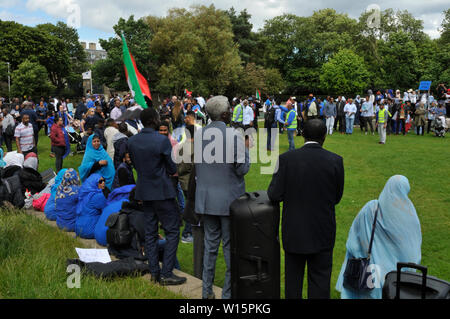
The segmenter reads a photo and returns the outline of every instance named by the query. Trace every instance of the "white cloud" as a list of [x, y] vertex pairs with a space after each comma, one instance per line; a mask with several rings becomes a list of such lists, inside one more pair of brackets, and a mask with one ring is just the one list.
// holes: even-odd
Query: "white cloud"
[[[266, 20], [285, 13], [290, 13], [302, 16], [308, 16], [317, 10], [330, 7], [341, 13], [348, 13], [350, 17], [357, 18], [372, 3], [378, 4], [382, 10], [389, 8], [407, 10], [416, 17], [424, 20], [425, 31], [433, 37], [438, 36], [437, 27], [443, 19], [439, 16], [448, 6], [448, 0], [431, 0], [427, 1], [417, 0], [393, 0], [364, 1], [344, 0], [340, 1], [324, 0], [247, 0], [237, 1], [221, 0], [212, 2], [211, 0], [115, 0], [27, 0], [26, 8], [32, 11], [41, 10], [56, 19], [66, 19], [69, 15], [68, 8], [69, 4], [79, 4], [81, 11], [81, 26], [97, 29], [113, 34], [112, 26], [116, 24], [120, 17], [127, 18], [133, 13], [137, 19], [146, 15], [165, 16], [170, 8], [176, 7], [181, 8], [188, 8], [193, 5], [209, 5], [214, 2], [215, 7], [221, 9], [228, 9], [232, 7], [238, 12], [246, 8], [252, 16], [251, 22], [254, 26], [254, 30], [261, 28]], [[0, 0], [6, 3], [11, 3], [19, 0]]]

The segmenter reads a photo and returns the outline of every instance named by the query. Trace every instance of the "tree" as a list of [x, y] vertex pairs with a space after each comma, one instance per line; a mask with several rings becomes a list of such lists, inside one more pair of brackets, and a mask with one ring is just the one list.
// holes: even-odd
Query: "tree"
[[225, 12], [230, 19], [234, 36], [234, 41], [238, 44], [239, 48], [239, 55], [242, 61], [246, 64], [252, 61], [252, 57], [257, 45], [256, 36], [252, 31], [253, 26], [250, 21], [251, 16], [245, 8], [238, 16], [233, 6], [232, 8]]
[[383, 72], [382, 76], [387, 86], [391, 88], [398, 88], [402, 90], [406, 90], [417, 86], [419, 77], [419, 63], [417, 47], [407, 34], [400, 32], [391, 34], [388, 41], [381, 43], [379, 48], [382, 59], [381, 67]]
[[349, 94], [362, 93], [366, 89], [368, 84], [369, 74], [365, 65], [363, 58], [359, 56], [352, 51], [347, 49], [343, 49], [329, 59], [329, 61], [322, 66], [322, 71], [320, 77], [321, 86], [325, 91], [336, 94]]
[[49, 80], [60, 90], [64, 89], [66, 77], [69, 75], [70, 65], [70, 57], [65, 45], [64, 41], [44, 30], [26, 26], [10, 21], [0, 21], [0, 61], [9, 61], [11, 64], [11, 71], [16, 70], [20, 64], [27, 60], [33, 61], [38, 63], [46, 68]]
[[443, 12], [444, 16], [444, 18], [441, 24], [441, 35], [439, 41], [441, 43], [444, 45], [450, 43], [450, 8]]
[[82, 94], [82, 73], [86, 71], [88, 67], [86, 53], [79, 40], [79, 36], [75, 28], [72, 28], [63, 22], [60, 21], [55, 25], [49, 23], [37, 25], [36, 28], [49, 34], [59, 39], [64, 43], [64, 47], [68, 54], [69, 58], [68, 74], [62, 80], [62, 74], [58, 74], [58, 86], [61, 87], [64, 83], [65, 79], [71, 89], [78, 92], [78, 94]]
[[165, 94], [181, 94], [185, 88], [204, 96], [211, 94], [225, 94], [231, 86], [238, 81], [238, 76], [242, 67], [237, 46], [233, 40], [233, 34], [230, 20], [225, 12], [221, 10], [217, 10], [212, 6], [194, 6], [190, 10], [182, 9], [171, 9], [166, 18], [148, 17], [147, 22], [154, 35], [150, 43], [150, 51], [156, 55], [159, 67], [158, 73], [159, 81], [156, 89]]
[[43, 66], [36, 62], [32, 62], [29, 60], [24, 60], [12, 74], [12, 79], [11, 92], [13, 96], [20, 96], [22, 97], [27, 96], [38, 97], [43, 96], [47, 96], [56, 88], [49, 82], [48, 77], [47, 70]]

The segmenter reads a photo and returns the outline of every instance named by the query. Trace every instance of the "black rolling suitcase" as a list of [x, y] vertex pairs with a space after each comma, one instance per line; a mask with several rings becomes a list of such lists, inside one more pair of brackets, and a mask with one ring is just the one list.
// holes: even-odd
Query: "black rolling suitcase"
[[[382, 299], [450, 299], [450, 283], [432, 276], [427, 276], [427, 267], [426, 267], [412, 263], [397, 263], [397, 271], [391, 271], [386, 275], [382, 293]], [[420, 270], [422, 274], [407, 271], [405, 272], [401, 272], [401, 268], [411, 268]]]
[[251, 193], [247, 193], [233, 202], [230, 207], [231, 229], [231, 294], [233, 299], [280, 299], [280, 254], [279, 231], [280, 209], [278, 204], [273, 204], [264, 190]]

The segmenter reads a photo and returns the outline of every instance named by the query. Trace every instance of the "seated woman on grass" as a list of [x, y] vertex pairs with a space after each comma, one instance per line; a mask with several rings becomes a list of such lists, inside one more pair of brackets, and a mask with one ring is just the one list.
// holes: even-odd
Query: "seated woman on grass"
[[[350, 229], [346, 245], [347, 250], [345, 259], [335, 288], [341, 292], [341, 299], [381, 299], [385, 276], [389, 271], [395, 271], [398, 262], [409, 262], [419, 264], [421, 259], [421, 247], [422, 239], [420, 223], [414, 205], [408, 197], [410, 186], [407, 178], [400, 175], [395, 175], [388, 180], [378, 199], [370, 201], [364, 206], [356, 217]], [[353, 258], [367, 258], [374, 219], [377, 208], [378, 211], [370, 259], [372, 267], [372, 277], [374, 284], [374, 289], [366, 291], [359, 291], [344, 287], [344, 274], [348, 259]]]
[[80, 183], [78, 173], [72, 168], [66, 170], [63, 177], [61, 182], [57, 189], [56, 194], [56, 200], [55, 204], [56, 218], [57, 226], [61, 229], [71, 232], [75, 231], [76, 213], [76, 208], [77, 208]]
[[58, 173], [54, 180], [54, 184], [51, 187], [50, 197], [46, 203], [44, 210], [47, 219], [54, 221], [57, 219], [55, 206], [56, 194], [58, 187], [62, 181], [64, 175], [67, 169], [63, 169], [58, 172]]
[[97, 173], [104, 177], [105, 181], [105, 185], [109, 191], [111, 190], [115, 174], [115, 170], [113, 162], [111, 158], [107, 153], [101, 144], [100, 138], [97, 135], [93, 134], [88, 139], [85, 152], [82, 163], [79, 169], [80, 178], [83, 184], [87, 179], [88, 177], [95, 173]]
[[82, 238], [91, 239], [95, 238], [95, 228], [103, 209], [107, 205], [107, 200], [104, 194], [105, 186], [105, 178], [100, 175], [101, 174], [94, 173], [83, 183], [79, 191], [77, 210], [77, 216], [75, 226], [75, 233]]

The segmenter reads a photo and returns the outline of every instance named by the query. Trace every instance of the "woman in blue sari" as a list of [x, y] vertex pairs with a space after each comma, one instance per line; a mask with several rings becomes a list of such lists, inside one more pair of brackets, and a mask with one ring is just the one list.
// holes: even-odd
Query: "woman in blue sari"
[[58, 187], [56, 193], [56, 203], [55, 205], [57, 226], [61, 229], [71, 232], [75, 231], [76, 214], [76, 210], [78, 202], [78, 196], [80, 185], [79, 177], [75, 169], [71, 168], [65, 171], [61, 184]]
[[82, 163], [78, 170], [80, 174], [80, 178], [83, 183], [92, 173], [97, 173], [104, 177], [106, 182], [106, 187], [111, 191], [115, 173], [114, 165], [111, 158], [101, 144], [100, 138], [96, 135], [91, 135], [87, 141], [86, 148]]
[[[390, 177], [378, 199], [370, 201], [363, 207], [355, 219], [350, 229], [346, 245], [347, 251], [336, 286], [337, 290], [341, 292], [341, 299], [381, 299], [385, 277], [388, 272], [396, 270], [397, 262], [405, 262], [420, 263], [421, 257], [421, 247], [422, 239], [420, 222], [413, 204], [408, 197], [410, 186], [407, 178], [400, 175]], [[370, 262], [372, 266], [372, 277], [374, 281], [374, 289], [367, 291], [359, 291], [348, 289], [343, 286], [344, 279], [343, 275], [347, 264], [347, 260], [351, 258], [362, 258], [367, 256], [375, 213], [378, 208], [378, 212]]]
[[83, 183], [79, 191], [77, 210], [77, 217], [75, 225], [75, 231], [77, 235], [83, 238], [91, 239], [95, 238], [95, 228], [103, 209], [106, 205], [107, 200], [104, 195], [103, 191], [105, 187], [105, 178], [95, 172]]
[[50, 196], [45, 206], [44, 210], [46, 217], [50, 220], [55, 221], [57, 217], [56, 214], [55, 205], [56, 193], [57, 189], [60, 184], [67, 169], [64, 169], [60, 170], [55, 178], [54, 183], [51, 188]]

